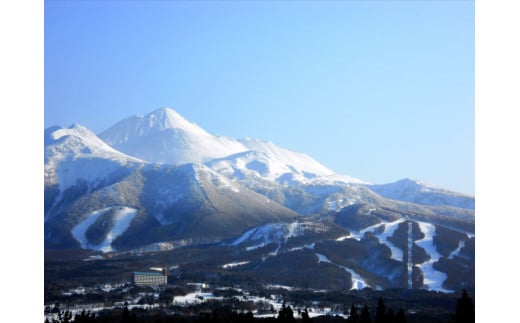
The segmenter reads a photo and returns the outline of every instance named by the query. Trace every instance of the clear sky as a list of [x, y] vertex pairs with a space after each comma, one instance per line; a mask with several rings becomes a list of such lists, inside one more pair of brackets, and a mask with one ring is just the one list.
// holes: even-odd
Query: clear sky
[[127, 116], [147, 113], [162, 107], [170, 107], [213, 134], [241, 138], [248, 136], [271, 141], [284, 148], [307, 153], [332, 170], [377, 184], [391, 182], [407, 177], [420, 179], [434, 185], [474, 195], [475, 167], [474, 1], [286, 1], [44, 1], [44, 128], [54, 125], [67, 126], [78, 122], [98, 134]]

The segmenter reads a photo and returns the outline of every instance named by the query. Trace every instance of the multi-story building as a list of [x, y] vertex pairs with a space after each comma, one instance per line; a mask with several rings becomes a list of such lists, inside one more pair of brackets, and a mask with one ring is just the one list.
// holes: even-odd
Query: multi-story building
[[165, 285], [167, 284], [167, 280], [168, 274], [166, 269], [163, 269], [162, 273], [158, 272], [134, 272], [133, 275], [133, 282], [137, 285]]

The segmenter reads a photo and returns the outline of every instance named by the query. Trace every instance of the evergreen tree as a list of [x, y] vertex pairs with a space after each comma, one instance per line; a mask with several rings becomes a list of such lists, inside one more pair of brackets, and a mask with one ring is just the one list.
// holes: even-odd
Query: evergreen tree
[[475, 323], [475, 310], [474, 305], [471, 298], [467, 294], [466, 290], [463, 290], [462, 296], [457, 301], [456, 309], [455, 314], [453, 317], [455, 323]]
[[52, 322], [55, 323], [71, 323], [72, 321], [72, 313], [69, 311], [65, 311], [63, 312], [59, 312], [58, 315], [58, 319], [53, 319]]
[[395, 318], [394, 322], [397, 323], [406, 323], [406, 318], [404, 310], [401, 308], [395, 316]]
[[312, 322], [312, 321], [309, 316], [307, 308], [305, 308], [305, 310], [301, 313], [302, 319], [302, 323], [305, 323]]
[[382, 297], [380, 297], [378, 301], [378, 306], [377, 304], [376, 312], [375, 316], [374, 323], [383, 323], [387, 320], [385, 320], [386, 308], [382, 299]]
[[95, 322], [95, 316], [94, 314], [90, 314], [90, 311], [88, 311], [82, 310], [82, 312], [80, 314], [76, 315], [74, 319], [74, 323], [84, 323]]
[[125, 308], [123, 310], [121, 319], [121, 323], [129, 323], [130, 321], [130, 314], [127, 306], [125, 306]]
[[255, 319], [252, 312], [250, 311], [248, 311], [244, 316], [244, 317], [243, 321], [246, 322], [255, 322]]
[[278, 320], [282, 322], [292, 322], [295, 320], [293, 315], [293, 311], [290, 306], [286, 306], [285, 303], [286, 302], [283, 302], [282, 307], [279, 312]]
[[368, 309], [368, 305], [367, 307], [366, 303], [362, 310], [360, 315], [359, 322], [360, 323], [372, 323], [372, 320]]
[[394, 311], [391, 308], [387, 310], [386, 317], [386, 322], [389, 323], [394, 323], [395, 317]]
[[359, 321], [359, 316], [357, 307], [353, 304], [352, 304], [349, 315], [348, 320], [347, 318], [348, 323], [358, 323]]
[[137, 321], [137, 317], [135, 312], [133, 311], [129, 311], [127, 306], [124, 307], [121, 317], [121, 323], [136, 323]]

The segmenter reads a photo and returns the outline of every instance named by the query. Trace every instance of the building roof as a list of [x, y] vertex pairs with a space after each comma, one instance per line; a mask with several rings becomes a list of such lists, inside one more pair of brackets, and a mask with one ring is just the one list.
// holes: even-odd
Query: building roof
[[158, 276], [163, 276], [163, 273], [155, 272], [133, 272], [134, 275], [141, 275]]

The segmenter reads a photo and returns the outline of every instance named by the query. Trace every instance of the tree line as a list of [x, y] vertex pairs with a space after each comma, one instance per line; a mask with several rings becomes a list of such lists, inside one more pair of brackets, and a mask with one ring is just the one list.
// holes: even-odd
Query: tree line
[[[126, 307], [121, 311], [108, 311], [96, 314], [84, 310], [75, 316], [69, 311], [60, 311], [53, 319], [46, 318], [44, 323], [168, 323], [172, 322], [179, 323], [253, 323], [257, 322], [289, 323], [298, 322], [307, 323], [311, 322], [318, 323], [338, 322], [357, 323], [407, 323], [407, 318], [405, 310], [401, 308], [397, 311], [386, 307], [381, 296], [376, 307], [375, 312], [371, 313], [367, 304], [361, 307], [352, 304], [348, 313], [348, 319], [338, 316], [323, 316], [311, 318], [307, 309], [299, 313], [300, 318], [295, 318], [294, 311], [284, 302], [276, 317], [262, 318], [255, 318], [251, 311], [240, 313], [225, 307], [216, 308], [212, 311], [193, 316], [169, 315], [163, 312], [153, 312], [130, 310]], [[472, 300], [464, 289], [461, 296], [457, 301], [455, 311], [448, 323], [475, 323], [475, 308]]]

